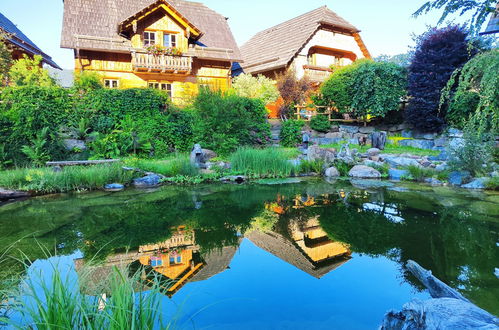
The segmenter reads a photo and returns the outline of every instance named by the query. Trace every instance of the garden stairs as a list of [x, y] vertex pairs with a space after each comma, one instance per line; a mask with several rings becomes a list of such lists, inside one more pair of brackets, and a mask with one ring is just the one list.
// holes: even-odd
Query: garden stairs
[[280, 142], [280, 136], [282, 125], [282, 121], [279, 119], [269, 119], [269, 121], [268, 121], [271, 126], [270, 131], [271, 129], [271, 141], [274, 146], [279, 146]]

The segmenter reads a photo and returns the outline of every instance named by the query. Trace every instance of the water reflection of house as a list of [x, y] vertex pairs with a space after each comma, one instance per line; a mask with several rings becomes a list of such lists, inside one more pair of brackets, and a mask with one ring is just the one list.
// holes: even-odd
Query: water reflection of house
[[[98, 288], [96, 284], [112, 275], [114, 266], [128, 267], [132, 270], [142, 269], [142, 282], [147, 286], [152, 284], [153, 279], [159, 280], [164, 293], [171, 297], [177, 292], [188, 282], [205, 280], [227, 269], [239, 246], [224, 247], [218, 250], [209, 252], [201, 256], [199, 247], [195, 242], [195, 231], [187, 230], [183, 227], [179, 227], [169, 240], [159, 243], [139, 246], [138, 251], [121, 254], [116, 254], [108, 257], [105, 262], [97, 267], [92, 267], [90, 282], [95, 284], [95, 287], [86, 289], [88, 294], [96, 295], [107, 292], [107, 288]], [[76, 259], [75, 264], [78, 271], [84, 264], [83, 259]]]
[[347, 246], [343, 243], [330, 240], [319, 225], [318, 218], [313, 218], [303, 222], [291, 221], [288, 227], [288, 235], [284, 235], [273, 231], [265, 233], [260, 231], [252, 231], [245, 236], [257, 246], [305, 272], [316, 278], [320, 278], [335, 269], [339, 267], [349, 260], [351, 253]]

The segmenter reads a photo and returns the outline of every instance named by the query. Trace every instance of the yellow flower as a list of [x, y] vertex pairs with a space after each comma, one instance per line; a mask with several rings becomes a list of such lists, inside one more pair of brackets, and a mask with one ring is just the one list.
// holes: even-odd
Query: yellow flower
[[32, 176], [29, 174], [25, 176], [25, 178], [27, 182], [32, 182], [33, 180]]

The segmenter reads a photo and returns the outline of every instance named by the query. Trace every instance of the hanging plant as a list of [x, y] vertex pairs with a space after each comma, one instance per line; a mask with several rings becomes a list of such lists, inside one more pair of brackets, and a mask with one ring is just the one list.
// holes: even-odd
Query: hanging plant
[[172, 56], [179, 56], [183, 55], [183, 53], [179, 48], [175, 47], [166, 47], [159, 45], [151, 45], [145, 48], [149, 55], [158, 56], [165, 55]]

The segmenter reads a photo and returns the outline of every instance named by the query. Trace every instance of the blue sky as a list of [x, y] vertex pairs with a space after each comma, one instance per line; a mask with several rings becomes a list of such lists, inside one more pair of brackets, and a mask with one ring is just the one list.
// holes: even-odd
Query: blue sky
[[[298, 1], [294, 0], [199, 0], [211, 8], [228, 17], [230, 25], [237, 41], [241, 45], [257, 32], [321, 6], [326, 5], [332, 10], [362, 30], [361, 34], [370, 52], [375, 56], [382, 54], [397, 54], [405, 52], [412, 43], [412, 33], [418, 34], [424, 31], [426, 26], [436, 24], [439, 16], [438, 12], [417, 18], [412, 18], [411, 14], [423, 4], [426, 0], [345, 0], [341, 1], [315, 0]], [[11, 20], [44, 51], [54, 58], [57, 63], [64, 68], [73, 69], [73, 51], [59, 48], [62, 21], [63, 5], [63, 0], [0, 0], [0, 11]], [[463, 21], [458, 18], [457, 22]]]

